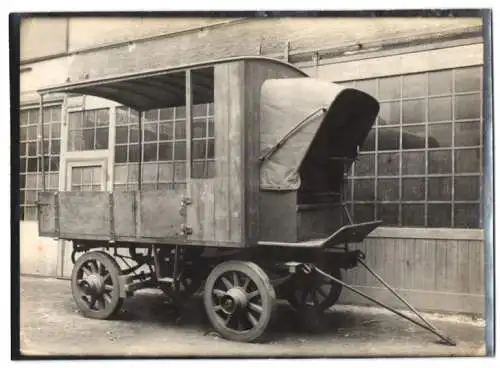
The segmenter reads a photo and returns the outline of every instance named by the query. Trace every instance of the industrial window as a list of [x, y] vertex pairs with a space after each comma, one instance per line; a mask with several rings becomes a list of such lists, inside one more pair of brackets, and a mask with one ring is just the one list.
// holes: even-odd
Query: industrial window
[[464, 228], [477, 228], [482, 227], [480, 205], [481, 197], [482, 154], [482, 67], [463, 68], [348, 82], [344, 84], [366, 91], [380, 101], [380, 112], [376, 124], [362, 147], [357, 161], [351, 170], [346, 189], [346, 197], [356, 221], [382, 219], [385, 226]]
[[194, 70], [192, 70], [192, 83], [193, 97], [191, 135], [191, 177], [195, 179], [203, 179], [215, 177], [215, 150], [214, 146], [215, 142], [214, 123], [214, 68], [210, 67]]
[[[185, 106], [160, 109], [156, 109], [145, 112], [143, 116], [143, 154], [142, 187], [155, 189], [166, 188], [171, 189], [184, 187], [186, 183], [186, 110]], [[138, 173], [140, 153], [138, 127], [138, 113], [131, 109], [119, 106], [116, 110], [115, 165], [114, 185], [115, 189], [136, 189], [138, 185]], [[213, 157], [214, 153], [214, 140], [213, 103], [193, 105], [193, 123], [192, 136], [193, 178], [210, 177], [214, 171]]]
[[[37, 197], [37, 192], [42, 190], [42, 181], [41, 170], [42, 172], [41, 148], [37, 142], [37, 138], [39, 134], [39, 108], [23, 109], [20, 113], [20, 215], [20, 220], [34, 221], [37, 219], [37, 215], [35, 202]], [[57, 190], [59, 178], [60, 137], [61, 125], [61, 105], [55, 106], [48, 106], [44, 108], [44, 137], [43, 141], [45, 181], [46, 189], [51, 190]]]
[[100, 150], [108, 148], [109, 126], [109, 108], [104, 108], [102, 109], [97, 109], [71, 112], [68, 114], [69, 126], [68, 133], [69, 137], [68, 144], [68, 151]]
[[[142, 187], [156, 189], [166, 188], [170, 189], [185, 187], [186, 181], [186, 110], [184, 106], [151, 110], [143, 113], [142, 178]], [[130, 189], [137, 189], [138, 179], [138, 173], [140, 154], [138, 124], [138, 114], [129, 108], [119, 107], [116, 111], [115, 169], [114, 184], [115, 188]]]
[[94, 166], [79, 166], [71, 168], [71, 191], [103, 191], [103, 167], [99, 165]]

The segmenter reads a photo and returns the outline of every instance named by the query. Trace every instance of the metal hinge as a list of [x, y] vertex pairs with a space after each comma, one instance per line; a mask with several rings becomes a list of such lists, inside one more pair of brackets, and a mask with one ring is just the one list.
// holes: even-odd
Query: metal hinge
[[181, 227], [181, 235], [185, 236], [186, 235], [190, 235], [194, 232], [193, 231], [192, 227], [186, 224], [182, 224]]

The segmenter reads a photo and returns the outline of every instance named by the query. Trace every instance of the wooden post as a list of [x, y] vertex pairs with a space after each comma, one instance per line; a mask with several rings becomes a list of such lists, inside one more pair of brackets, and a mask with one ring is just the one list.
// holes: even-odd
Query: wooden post
[[142, 187], [142, 164], [143, 156], [142, 158], [143, 150], [143, 131], [142, 116], [143, 112], [141, 109], [138, 113], [138, 125], [139, 151], [139, 155], [138, 176], [138, 190], [141, 191]]

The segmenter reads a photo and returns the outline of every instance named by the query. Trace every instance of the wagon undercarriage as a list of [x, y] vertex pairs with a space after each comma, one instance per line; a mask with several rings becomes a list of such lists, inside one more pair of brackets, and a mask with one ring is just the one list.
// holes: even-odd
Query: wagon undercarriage
[[[105, 247], [93, 242], [74, 242], [72, 258], [75, 262], [71, 281], [73, 296], [84, 316], [101, 319], [111, 318], [119, 311], [124, 300], [142, 289], [160, 289], [170, 301], [173, 307], [180, 312], [189, 298], [198, 292], [202, 292], [205, 312], [213, 327], [224, 338], [244, 342], [251, 342], [263, 338], [272, 319], [277, 299], [286, 300], [297, 313], [299, 318], [314, 329], [323, 313], [336, 303], [343, 287], [383, 307], [440, 337], [442, 342], [451, 345], [457, 344], [437, 329], [417, 311], [364, 262], [364, 255], [361, 251], [336, 250], [312, 252], [308, 249], [295, 249], [283, 252], [281, 257], [271, 257], [270, 249], [260, 248], [250, 248], [243, 250], [220, 250], [207, 255], [202, 248], [173, 246], [169, 247], [152, 245], [146, 248], [142, 243], [137, 247], [125, 244], [109, 244]], [[398, 310], [392, 308], [362, 292], [342, 280], [342, 273], [359, 265], [364, 267], [421, 320], [419, 321]], [[78, 253], [84, 253], [76, 259]]]

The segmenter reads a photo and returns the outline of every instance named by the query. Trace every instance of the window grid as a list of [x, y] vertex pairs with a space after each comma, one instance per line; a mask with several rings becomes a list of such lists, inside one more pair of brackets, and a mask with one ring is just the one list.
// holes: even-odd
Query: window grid
[[[441, 226], [442, 220], [437, 219], [433, 205], [447, 204], [449, 209], [446, 220], [447, 225], [441, 227], [463, 227], [472, 228], [481, 226], [482, 220], [477, 223], [470, 214], [463, 216], [470, 208], [466, 209], [463, 205], [475, 205], [474, 211], [478, 211], [481, 199], [480, 188], [480, 180], [482, 173], [482, 123], [481, 94], [482, 79], [481, 66], [446, 70], [441, 74], [451, 76], [451, 83], [446, 93], [436, 93], [430, 88], [436, 74], [432, 72], [356, 81], [344, 83], [363, 90], [377, 97], [382, 107], [388, 107], [385, 113], [394, 115], [394, 110], [399, 109], [397, 122], [390, 118], [385, 120], [383, 108], [371, 132], [375, 140], [368, 148], [361, 147], [360, 156], [348, 175], [348, 184], [346, 188], [346, 201], [355, 217], [366, 217], [361, 219], [382, 218], [383, 205], [392, 204], [397, 206], [397, 217], [390, 220], [389, 226]], [[397, 191], [391, 195], [398, 195], [389, 201], [379, 196], [383, 179], [397, 179]], [[397, 147], [380, 146], [384, 133], [389, 133], [386, 129], [394, 129], [398, 132]], [[421, 148], [405, 147], [404, 134], [414, 133], [417, 137], [423, 135]], [[430, 198], [429, 189], [441, 179], [443, 187], [445, 198]], [[384, 94], [382, 82], [397, 82], [397, 88], [390, 91], [394, 95], [379, 97]], [[355, 193], [363, 185], [368, 185], [365, 180], [369, 180], [374, 193], [368, 194]], [[420, 80], [424, 78], [426, 83], [419, 86], [425, 93], [414, 94], [415, 89], [411, 81]], [[406, 206], [416, 204], [423, 206], [419, 218], [407, 216], [418, 209]], [[465, 182], [473, 186], [474, 199], [468, 194], [464, 195]], [[420, 185], [420, 189], [409, 186], [405, 179], [422, 179], [420, 184], [415, 180], [413, 185]], [[397, 160], [397, 170], [390, 171], [389, 160]], [[358, 216], [358, 210], [364, 205], [370, 205], [364, 208], [364, 215]], [[405, 101], [420, 101], [416, 104], [405, 106]], [[457, 101], [461, 96], [467, 96], [465, 100]], [[470, 88], [471, 81], [475, 84], [474, 88]], [[436, 97], [444, 97], [449, 99], [440, 100]], [[459, 79], [459, 72], [465, 78]], [[460, 210], [462, 218], [458, 220]], [[408, 85], [411, 89], [404, 91]], [[431, 106], [434, 110], [431, 117]], [[456, 192], [460, 187], [461, 192]]]
[[[20, 115], [20, 167], [19, 171], [20, 179], [20, 220], [31, 221], [37, 221], [36, 201], [38, 193], [42, 190], [42, 164], [40, 156], [41, 152], [37, 138], [40, 134], [39, 117], [39, 108], [30, 108], [21, 110]], [[46, 190], [57, 190], [59, 178], [60, 144], [61, 118], [61, 105], [47, 106], [44, 109], [44, 135], [43, 139], [44, 149], [44, 162], [45, 182]]]
[[80, 111], [76, 111], [68, 113], [68, 151], [102, 150], [108, 149], [109, 131], [109, 108], [103, 108]]
[[[171, 189], [184, 188], [186, 184], [186, 110], [184, 106], [151, 110], [143, 113], [142, 173], [142, 189]], [[115, 189], [133, 190], [138, 188], [139, 150], [138, 113], [126, 107], [116, 107], [116, 127], [117, 131], [115, 145], [115, 166], [114, 185]], [[192, 142], [193, 147], [201, 142], [200, 150], [192, 150], [192, 178], [209, 178], [214, 176], [215, 172], [214, 147], [214, 108], [213, 103], [193, 105], [192, 122], [193, 127]]]

